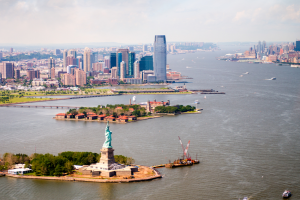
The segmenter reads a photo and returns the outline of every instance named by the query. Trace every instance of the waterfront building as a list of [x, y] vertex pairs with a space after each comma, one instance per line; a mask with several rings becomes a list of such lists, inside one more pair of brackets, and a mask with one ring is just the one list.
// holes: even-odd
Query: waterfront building
[[117, 60], [118, 70], [120, 70], [120, 64], [123, 60], [126, 64], [126, 70], [125, 74], [128, 75], [128, 61], [129, 49], [118, 49], [117, 54], [118, 52]]
[[126, 77], [126, 64], [123, 60], [120, 65], [120, 80], [124, 80]]
[[76, 85], [83, 86], [86, 84], [86, 73], [83, 71], [79, 69], [75, 69], [75, 79]]
[[153, 70], [153, 56], [144, 56], [140, 58], [139, 65], [139, 71], [148, 70]]
[[117, 66], [116, 61], [116, 53], [111, 53], [110, 56], [110, 67], [109, 65], [110, 68], [115, 67]]
[[87, 46], [84, 51], [84, 57], [83, 61], [84, 63], [83, 67], [85, 72], [87, 72], [91, 71], [91, 51]]
[[63, 69], [66, 70], [68, 65], [67, 66], [67, 62], [68, 50], [64, 50], [63, 53]]
[[154, 71], [150, 70], [142, 70], [144, 71], [140, 71], [140, 78], [144, 81], [142, 82], [147, 82], [147, 78], [149, 75], [153, 75], [154, 77]]
[[129, 76], [133, 76], [134, 74], [134, 68], [135, 56], [135, 52], [129, 52], [128, 61], [128, 74]]
[[140, 78], [140, 70], [139, 63], [140, 62], [136, 61], [134, 63], [134, 78]]
[[4, 63], [0, 63], [0, 72], [2, 75], [2, 77], [3, 79], [14, 78], [14, 63], [6, 62], [2, 62]]
[[156, 78], [156, 81], [166, 81], [166, 66], [167, 62], [166, 51], [166, 40], [165, 35], [156, 35], [155, 37], [154, 46], [153, 65], [154, 70], [154, 74]]

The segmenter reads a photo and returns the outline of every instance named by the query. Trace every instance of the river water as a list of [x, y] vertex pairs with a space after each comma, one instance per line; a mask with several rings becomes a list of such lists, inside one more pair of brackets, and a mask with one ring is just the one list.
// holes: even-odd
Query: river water
[[[300, 70], [286, 66], [279, 66], [272, 64], [256, 64], [229, 62], [216, 60], [217, 56], [235, 52], [239, 47], [213, 52], [201, 52], [190, 54], [168, 55], [168, 62], [171, 69], [193, 78], [186, 84], [189, 89], [213, 89], [227, 93], [223, 95], [206, 95], [206, 100], [202, 94], [184, 95], [135, 95], [137, 103], [149, 100], [165, 101], [170, 100], [172, 104], [192, 104], [196, 100], [200, 101], [199, 107], [203, 108], [202, 114], [185, 114], [177, 116], [170, 116], [133, 123], [125, 124], [111, 124], [110, 128], [112, 132], [112, 143], [115, 153], [133, 157], [137, 164], [148, 165], [162, 164], [179, 157], [183, 154], [177, 137], [180, 136], [185, 146], [190, 139], [190, 147], [189, 151], [194, 159], [196, 154], [201, 163], [195, 166], [172, 169], [162, 168], [158, 169], [165, 177], [148, 182], [109, 184], [16, 179], [4, 177], [0, 178], [0, 199], [188, 199], [238, 199], [246, 196], [252, 199], [281, 199], [282, 192], [286, 189], [292, 190], [293, 196], [289, 199], [300, 199], [300, 148], [299, 144], [300, 138]], [[61, 109], [0, 108], [0, 153], [10, 152], [31, 154], [35, 152], [56, 154], [65, 151], [86, 151], [99, 152], [104, 140], [105, 123], [90, 122], [57, 121], [52, 118], [56, 113], [66, 111]], [[124, 95], [120, 96], [101, 97], [81, 99], [52, 101], [31, 104], [38, 105], [52, 105], [93, 106], [120, 103], [127, 104], [132, 96]], [[266, 80], [276, 76], [274, 81]], [[245, 71], [250, 74], [241, 76]]]

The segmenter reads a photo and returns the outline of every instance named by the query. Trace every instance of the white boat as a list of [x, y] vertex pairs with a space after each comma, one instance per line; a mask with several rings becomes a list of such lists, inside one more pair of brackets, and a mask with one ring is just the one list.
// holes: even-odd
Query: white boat
[[276, 77], [273, 77], [269, 80], [276, 80]]
[[291, 192], [289, 190], [285, 190], [282, 195], [283, 198], [289, 198], [291, 196]]
[[300, 67], [300, 65], [291, 65], [291, 67], [298, 68]]
[[204, 99], [206, 99], [206, 95], [205, 94]]
[[245, 74], [249, 74], [249, 72], [245, 72], [247, 73], [243, 73]]

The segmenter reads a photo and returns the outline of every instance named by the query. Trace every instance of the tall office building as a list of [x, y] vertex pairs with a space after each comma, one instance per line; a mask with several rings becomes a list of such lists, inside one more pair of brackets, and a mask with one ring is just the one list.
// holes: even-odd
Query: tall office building
[[14, 65], [13, 63], [5, 62], [4, 63], [0, 63], [0, 72], [2, 75], [2, 77], [3, 79], [14, 78]]
[[34, 70], [30, 69], [32, 70], [27, 70], [27, 77], [29, 80], [33, 80], [35, 78], [40, 78], [40, 71], [38, 70]]
[[10, 48], [10, 53], [13, 53], [13, 48]]
[[147, 51], [147, 45], [145, 43], [143, 46], [143, 52]]
[[105, 67], [110, 69], [111, 68], [110, 65], [110, 56], [106, 56], [104, 57]]
[[111, 78], [117, 78], [118, 77], [117, 72], [117, 67], [112, 67], [111, 70]]
[[[117, 54], [118, 52], [117, 60], [118, 70], [120, 70], [120, 64], [123, 60], [126, 64], [126, 71], [125, 73], [127, 76], [128, 72], [128, 59], [129, 49], [118, 49]], [[121, 53], [121, 57], [120, 58], [119, 53]]]
[[2, 58], [3, 57], [3, 53], [1, 51], [0, 54], [0, 62]]
[[110, 56], [110, 68], [115, 67], [117, 66], [116, 61], [116, 53], [111, 53]]
[[16, 69], [15, 72], [15, 79], [20, 79], [20, 70]]
[[296, 41], [296, 46], [295, 51], [300, 51], [300, 40]]
[[84, 57], [83, 61], [84, 65], [83, 65], [85, 73], [86, 72], [91, 71], [91, 51], [87, 46], [84, 51]]
[[68, 65], [67, 66], [67, 62], [68, 50], [64, 50], [63, 53], [63, 69], [66, 70]]
[[83, 61], [82, 56], [78, 56], [77, 59], [77, 65], [79, 68], [79, 69], [83, 70]]
[[126, 72], [125, 74], [126, 70], [126, 64], [123, 60], [120, 64], [120, 80], [124, 80], [126, 77]]
[[128, 74], [129, 76], [133, 76], [134, 74], [134, 68], [135, 56], [135, 52], [129, 52], [128, 59]]
[[52, 77], [52, 73], [51, 75], [52, 71], [52, 70], [50, 69], [55, 68], [55, 62], [54, 58], [50, 57], [48, 62], [48, 66], [50, 74], [50, 77]]
[[51, 79], [55, 79], [55, 68], [53, 68], [55, 67], [51, 68]]
[[77, 57], [77, 53], [75, 49], [72, 49], [68, 51], [68, 56], [73, 56], [75, 59]]
[[92, 65], [93, 63], [97, 63], [99, 59], [98, 58], [98, 52], [92, 52], [91, 55], [91, 61]]
[[257, 53], [259, 53], [259, 55], [262, 51], [261, 41], [259, 41], [257, 47]]
[[139, 61], [135, 61], [134, 64], [134, 78], [140, 78], [140, 72]]
[[153, 65], [154, 70], [154, 74], [156, 77], [156, 81], [166, 81], [166, 66], [167, 62], [166, 45], [166, 40], [165, 35], [156, 35], [155, 37], [154, 46]]
[[153, 56], [144, 56], [140, 58], [139, 63], [139, 67], [140, 71], [147, 70], [153, 70]]
[[68, 57], [67, 55], [67, 66], [72, 65], [77, 65], [77, 60], [73, 55], [69, 55]]

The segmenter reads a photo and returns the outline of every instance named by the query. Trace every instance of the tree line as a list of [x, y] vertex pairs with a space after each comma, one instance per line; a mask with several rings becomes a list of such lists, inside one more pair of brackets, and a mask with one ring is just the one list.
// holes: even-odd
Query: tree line
[[160, 113], [176, 113], [183, 112], [194, 111], [196, 107], [188, 105], [186, 106], [181, 105], [177, 105], [175, 106], [166, 106], [168, 107], [162, 106], [158, 106], [155, 108], [155, 112]]
[[[101, 154], [89, 152], [76, 152], [68, 151], [60, 153], [56, 156], [48, 153], [44, 154], [39, 154], [35, 153], [30, 156], [23, 154], [17, 154], [5, 153], [0, 160], [0, 170], [7, 170], [14, 167], [12, 166], [20, 163], [25, 164], [25, 168], [31, 167], [35, 175], [39, 176], [43, 175], [44, 176], [60, 176], [64, 174], [71, 174], [74, 168], [73, 165], [88, 165], [99, 162], [100, 158], [101, 158]], [[128, 165], [134, 163], [134, 159], [121, 155], [114, 155], [115, 161], [116, 163]]]

